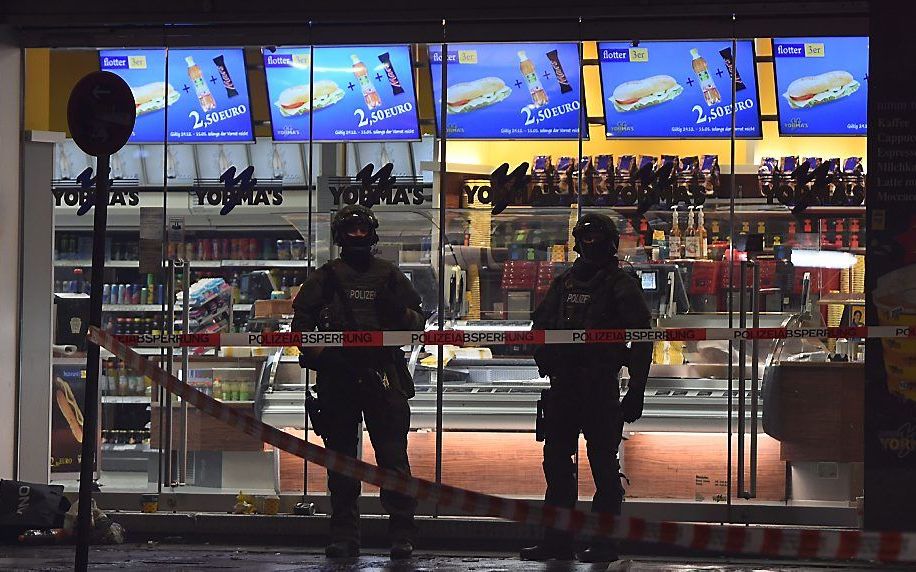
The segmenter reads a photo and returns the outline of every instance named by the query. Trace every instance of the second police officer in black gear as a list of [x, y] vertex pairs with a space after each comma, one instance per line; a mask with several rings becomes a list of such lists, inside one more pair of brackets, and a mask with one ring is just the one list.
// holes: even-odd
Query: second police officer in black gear
[[[585, 436], [588, 457], [596, 489], [592, 504], [592, 512], [620, 515], [623, 496], [617, 452], [625, 422], [633, 422], [641, 417], [652, 350], [651, 343], [634, 343], [630, 349], [622, 344], [562, 345], [544, 345], [534, 354], [540, 373], [551, 381], [543, 401], [544, 471], [547, 484], [545, 504], [572, 509], [577, 501], [577, 475], [573, 457], [577, 450], [580, 431]], [[651, 314], [637, 279], [618, 267], [617, 253], [619, 236], [613, 221], [605, 215], [589, 213], [581, 217], [574, 229], [575, 250], [580, 255], [571, 268], [555, 279], [533, 316], [535, 329], [581, 329], [650, 328]], [[554, 559], [569, 560], [575, 557], [572, 534], [545, 528], [543, 540], [536, 546], [523, 549], [520, 554], [523, 559], [538, 560]], [[587, 549], [578, 555], [580, 560], [591, 562], [615, 561], [618, 557], [616, 543], [610, 538], [595, 538]], [[626, 396], [620, 402], [618, 374], [623, 365], [628, 365], [630, 380]]]
[[[408, 399], [414, 396], [413, 384], [401, 348], [327, 348], [302, 348], [301, 366], [317, 370], [317, 386], [320, 415], [313, 419], [313, 427], [323, 438], [328, 449], [353, 457], [357, 456], [359, 421], [364, 419], [379, 467], [410, 476], [407, 452], [407, 438], [410, 422]], [[405, 275], [394, 265], [373, 255], [373, 247], [378, 241], [378, 221], [370, 210], [360, 205], [350, 205], [337, 212], [331, 223], [332, 238], [341, 248], [341, 256], [316, 270], [303, 285], [294, 302], [293, 331], [343, 331], [416, 330], [424, 326], [420, 298]], [[325, 553], [330, 557], [358, 557], [360, 542], [358, 501], [361, 485], [357, 480], [329, 470], [328, 483], [332, 512], [330, 522], [330, 541]], [[413, 550], [415, 499], [382, 488], [380, 501], [388, 513], [392, 558], [408, 558]]]

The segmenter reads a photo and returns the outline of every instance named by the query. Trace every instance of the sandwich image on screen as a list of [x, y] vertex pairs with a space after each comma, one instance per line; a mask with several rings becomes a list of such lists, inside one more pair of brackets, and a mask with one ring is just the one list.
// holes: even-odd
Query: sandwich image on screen
[[624, 82], [616, 87], [611, 98], [615, 108], [619, 112], [634, 111], [673, 100], [683, 92], [683, 87], [677, 83], [675, 79], [668, 75], [656, 75], [642, 79]]
[[136, 105], [136, 115], [138, 116], [160, 110], [175, 103], [180, 98], [180, 93], [174, 89], [172, 85], [164, 82], [154, 82], [139, 86], [131, 86]]
[[813, 76], [807, 76], [796, 79], [789, 84], [786, 91], [783, 95], [793, 109], [803, 109], [844, 98], [858, 90], [860, 83], [847, 71], [836, 70]]
[[454, 114], [474, 111], [497, 103], [509, 97], [511, 90], [502, 79], [495, 77], [487, 77], [468, 82], [460, 83], [447, 87], [447, 111]]
[[281, 92], [275, 104], [283, 116], [289, 117], [309, 113], [312, 108], [319, 110], [330, 106], [342, 100], [344, 96], [343, 90], [332, 80], [320, 80], [314, 83], [314, 104], [310, 100], [310, 85], [306, 84], [290, 87]]

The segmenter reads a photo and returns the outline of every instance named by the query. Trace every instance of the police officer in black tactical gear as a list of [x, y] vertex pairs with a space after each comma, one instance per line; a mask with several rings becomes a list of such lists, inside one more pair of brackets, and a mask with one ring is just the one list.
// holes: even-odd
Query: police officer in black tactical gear
[[[356, 458], [359, 439], [359, 421], [364, 418], [379, 467], [410, 476], [407, 452], [407, 438], [410, 422], [408, 399], [414, 396], [414, 388], [401, 348], [328, 348], [302, 348], [300, 365], [317, 371], [318, 411], [310, 411], [313, 426], [330, 450]], [[354, 204], [338, 210], [331, 223], [332, 239], [341, 249], [341, 256], [317, 269], [304, 283], [294, 302], [293, 331], [345, 331], [414, 330], [423, 329], [425, 321], [421, 311], [421, 299], [405, 275], [394, 265], [373, 255], [373, 247], [378, 241], [376, 216], [367, 208]], [[328, 558], [358, 557], [360, 542], [358, 500], [361, 484], [357, 480], [329, 470], [328, 483], [332, 512], [330, 522], [330, 544], [325, 548]], [[391, 558], [396, 559], [409, 558], [413, 550], [415, 499], [382, 488], [381, 503], [390, 516]]]
[[[550, 378], [550, 389], [545, 392], [541, 404], [544, 446], [543, 466], [547, 484], [545, 504], [572, 509], [577, 499], [577, 476], [573, 456], [577, 450], [580, 431], [585, 436], [589, 461], [596, 488], [592, 504], [592, 512], [620, 515], [624, 492], [617, 453], [624, 422], [633, 422], [641, 417], [652, 350], [651, 343], [633, 343], [631, 349], [622, 344], [592, 345], [545, 345], [536, 352], [535, 359], [541, 374]], [[580, 218], [573, 231], [576, 252], [580, 255], [571, 268], [555, 279], [533, 316], [535, 329], [588, 329], [647, 328], [651, 326], [651, 314], [636, 278], [618, 267], [617, 252], [620, 237], [613, 221], [605, 215], [589, 213]], [[576, 556], [571, 533], [545, 528], [543, 540], [536, 546], [522, 549], [520, 557], [527, 560], [573, 560]], [[584, 562], [605, 562], [618, 560], [617, 544], [609, 538], [597, 538], [577, 557]], [[629, 388], [622, 402], [619, 397], [618, 372], [625, 364], [630, 374]]]

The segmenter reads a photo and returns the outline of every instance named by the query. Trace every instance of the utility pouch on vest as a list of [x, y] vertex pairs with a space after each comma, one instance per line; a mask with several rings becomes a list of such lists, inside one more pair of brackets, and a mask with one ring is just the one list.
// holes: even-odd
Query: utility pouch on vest
[[536, 403], [537, 410], [536, 417], [536, 441], [543, 442], [546, 437], [546, 429], [545, 406], [549, 389], [545, 389], [541, 391], [541, 397]]

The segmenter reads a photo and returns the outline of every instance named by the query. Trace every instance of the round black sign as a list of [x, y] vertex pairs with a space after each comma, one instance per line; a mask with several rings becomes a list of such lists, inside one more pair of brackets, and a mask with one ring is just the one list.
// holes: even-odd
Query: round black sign
[[84, 76], [76, 85], [71, 92], [68, 104], [68, 123], [72, 137], [79, 148], [89, 155], [95, 156], [110, 155], [121, 149], [127, 142], [133, 131], [136, 118], [136, 106], [132, 91], [127, 83], [117, 75], [107, 71], [97, 71]]

